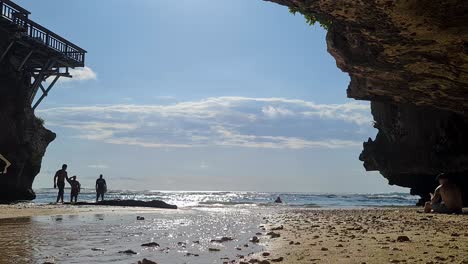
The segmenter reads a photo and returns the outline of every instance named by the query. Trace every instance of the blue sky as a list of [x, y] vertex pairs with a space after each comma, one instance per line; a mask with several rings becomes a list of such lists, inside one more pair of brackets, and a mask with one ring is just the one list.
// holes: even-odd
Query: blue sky
[[91, 187], [98, 174], [103, 173], [113, 189], [191, 190], [239, 190], [329, 192], [383, 192], [404, 190], [386, 185], [386, 180], [377, 174], [365, 172], [358, 158], [363, 142], [374, 135], [368, 103], [347, 99], [345, 91], [350, 78], [336, 67], [334, 59], [326, 52], [325, 31], [319, 27], [309, 27], [301, 16], [290, 14], [286, 8], [268, 2], [247, 0], [182, 0], [178, 1], [162, 0], [93, 0], [73, 1], [51, 0], [31, 1], [16, 1], [32, 12], [32, 19], [88, 50], [86, 69], [74, 69], [74, 80], [62, 80], [38, 109], [37, 114], [45, 119], [46, 126], [59, 135], [48, 148], [42, 170], [35, 183], [35, 188], [51, 186], [53, 174], [63, 163], [68, 163], [70, 174], [78, 176], [83, 184]]

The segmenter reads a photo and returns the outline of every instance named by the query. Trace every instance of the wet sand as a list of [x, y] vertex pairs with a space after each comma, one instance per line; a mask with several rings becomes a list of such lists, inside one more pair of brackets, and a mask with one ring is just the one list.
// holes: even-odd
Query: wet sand
[[[260, 236], [260, 241], [265, 247], [265, 251], [255, 255], [253, 258], [264, 263], [320, 263], [448, 263], [468, 263], [468, 215], [450, 215], [424, 214], [420, 213], [421, 209], [409, 208], [388, 208], [384, 209], [336, 210], [292, 210], [280, 212], [266, 218], [265, 233], [274, 232], [273, 236]], [[239, 263], [250, 263], [251, 259], [243, 259]]]
[[124, 212], [151, 212], [158, 209], [137, 208], [125, 207], [118, 208], [114, 207], [100, 206], [99, 207], [93, 206], [79, 206], [81, 207], [67, 205], [57, 204], [49, 204], [45, 205], [30, 203], [17, 203], [19, 204], [4, 205], [0, 205], [0, 219], [16, 218], [31, 217], [42, 216], [65, 215], [71, 215], [91, 213], [101, 213]]
[[260, 212], [239, 208], [218, 208], [166, 210], [162, 209], [101, 207], [72, 207], [65, 205], [47, 205], [17, 204], [19, 205], [0, 206], [0, 213], [3, 217], [0, 221], [0, 263], [107, 263], [120, 264], [137, 263], [145, 258], [160, 264], [187, 263], [199, 264], [220, 263], [235, 260], [238, 254], [249, 255], [263, 250], [260, 245], [248, 241], [259, 230], [262, 218]]

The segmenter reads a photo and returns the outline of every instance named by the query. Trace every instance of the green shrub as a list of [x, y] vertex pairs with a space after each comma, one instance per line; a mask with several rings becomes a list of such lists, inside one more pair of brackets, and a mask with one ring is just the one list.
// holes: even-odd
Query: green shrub
[[36, 117], [38, 122], [41, 123], [39, 124], [43, 126], [45, 124], [45, 120], [44, 119], [40, 117]]
[[314, 24], [319, 23], [320, 26], [326, 30], [328, 30], [333, 22], [330, 20], [318, 17], [316, 15], [309, 12], [303, 7], [290, 7], [288, 11], [294, 15], [298, 13], [302, 14], [305, 18], [306, 19], [306, 23], [310, 25], [311, 26], [316, 25]]

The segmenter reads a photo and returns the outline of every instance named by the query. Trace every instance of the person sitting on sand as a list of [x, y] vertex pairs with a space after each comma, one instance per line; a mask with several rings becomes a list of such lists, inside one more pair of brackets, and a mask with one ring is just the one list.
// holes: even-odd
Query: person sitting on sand
[[106, 182], [103, 178], [103, 177], [102, 173], [99, 178], [96, 181], [96, 194], [97, 192], [96, 198], [96, 202], [98, 202], [100, 195], [102, 198], [102, 202], [104, 199], [104, 195], [107, 191], [107, 187]]
[[275, 201], [275, 203], [282, 203], [282, 201], [279, 195]]
[[77, 202], [77, 198], [79, 193], [80, 193], [81, 187], [80, 182], [76, 180], [77, 176], [72, 176], [68, 181], [71, 186], [70, 203], [73, 203], [73, 199], [75, 203]]
[[54, 177], [54, 188], [58, 188], [59, 189], [56, 202], [57, 203], [58, 203], [60, 199], [62, 204], [63, 203], [64, 197], [65, 179], [66, 180], [68, 181], [67, 166], [68, 165], [64, 164], [62, 165], [62, 169], [57, 171]]
[[426, 202], [424, 211], [427, 213], [434, 212], [434, 213], [453, 214], [453, 213], [458, 214], [462, 213], [463, 202], [461, 190], [459, 188], [456, 184], [450, 181], [449, 177], [446, 174], [442, 173], [437, 176], [440, 185], [435, 190], [434, 194], [431, 194], [431, 202]]

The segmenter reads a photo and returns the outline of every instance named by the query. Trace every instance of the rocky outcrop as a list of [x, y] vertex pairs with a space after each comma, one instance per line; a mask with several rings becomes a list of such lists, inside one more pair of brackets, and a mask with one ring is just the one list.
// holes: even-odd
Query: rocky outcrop
[[[42, 120], [36, 118], [31, 108], [31, 102], [27, 99], [31, 97], [31, 91], [29, 85], [31, 78], [21, 71], [17, 71], [18, 66], [18, 62], [7, 56], [0, 64], [0, 153], [12, 164], [8, 169], [6, 174], [3, 174], [4, 162], [0, 160], [0, 201], [27, 200], [33, 200], [35, 196], [32, 186], [35, 177], [40, 171], [42, 159], [45, 153], [48, 144], [54, 140], [56, 135], [52, 132], [44, 128]], [[5, 50], [12, 36], [0, 31], [0, 55]]]
[[[369, 139], [364, 145], [364, 149], [360, 156], [366, 170], [379, 170], [384, 177], [388, 179], [390, 184], [411, 188], [411, 194], [423, 196], [424, 200], [429, 199], [428, 193], [433, 192], [437, 184], [433, 177], [442, 172], [450, 174], [464, 189], [468, 191], [468, 119], [453, 112], [436, 109], [429, 107], [420, 107], [409, 104], [397, 104], [373, 102], [371, 108], [375, 120], [374, 127], [379, 130], [375, 140]], [[464, 199], [468, 202], [468, 196]]]
[[377, 170], [393, 184], [411, 188], [412, 193], [426, 198], [435, 185], [435, 176], [441, 172], [451, 172], [457, 179], [468, 194], [468, 126], [468, 0], [355, 0], [267, 0], [284, 5], [328, 26], [327, 43], [329, 52], [336, 60], [338, 67], [349, 74], [351, 79], [347, 92], [348, 96], [355, 99], [371, 101], [375, 125], [379, 132], [374, 142], [370, 140], [365, 144], [361, 157], [367, 170]]

